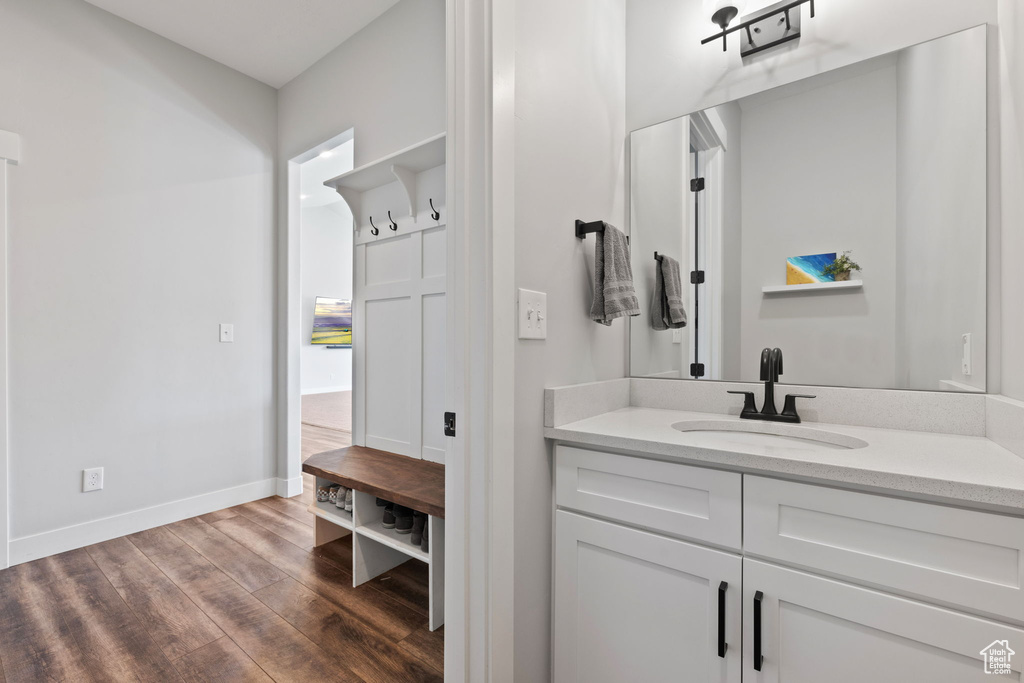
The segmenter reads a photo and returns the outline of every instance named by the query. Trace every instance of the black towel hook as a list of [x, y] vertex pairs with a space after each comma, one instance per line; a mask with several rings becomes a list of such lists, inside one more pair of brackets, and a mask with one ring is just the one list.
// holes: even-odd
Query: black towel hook
[[369, 220], [371, 227], [371, 233], [376, 237], [379, 233], [379, 228], [376, 227], [373, 222], [372, 217], [370, 215]]
[[389, 226], [392, 231], [397, 231], [398, 229], [398, 225], [393, 219], [391, 215], [391, 211], [389, 209], [388, 213], [388, 217], [391, 224], [390, 226]]
[[430, 206], [432, 211], [431, 216], [434, 221], [439, 220], [441, 214], [435, 208], [432, 201], [432, 198], [429, 199]]

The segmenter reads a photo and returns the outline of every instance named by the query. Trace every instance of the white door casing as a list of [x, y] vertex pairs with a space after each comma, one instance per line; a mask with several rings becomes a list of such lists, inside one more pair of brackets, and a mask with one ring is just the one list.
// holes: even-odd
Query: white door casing
[[8, 410], [8, 356], [7, 333], [8, 329], [7, 280], [8, 276], [7, 259], [8, 227], [7, 194], [7, 179], [9, 166], [20, 164], [21, 139], [17, 134], [0, 130], [0, 570], [10, 567], [9, 552], [9, 502], [8, 485], [9, 475]]

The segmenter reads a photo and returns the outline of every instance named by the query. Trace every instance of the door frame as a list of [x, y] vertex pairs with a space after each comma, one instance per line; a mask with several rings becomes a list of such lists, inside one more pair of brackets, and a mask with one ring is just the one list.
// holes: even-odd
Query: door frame
[[515, 362], [514, 167], [515, 0], [447, 0], [447, 145], [449, 257], [448, 264], [449, 324], [447, 399], [458, 417], [457, 437], [450, 440], [446, 460], [446, 599], [445, 680], [453, 683], [467, 681], [512, 682], [514, 665], [513, 620], [514, 392]]
[[0, 130], [0, 570], [10, 567], [9, 463], [9, 404], [8, 391], [9, 385], [8, 362], [8, 257], [8, 230], [7, 177], [9, 167], [20, 163], [21, 137], [13, 132]]
[[325, 151], [332, 150], [354, 138], [354, 129], [349, 129], [288, 160], [286, 167], [286, 194], [285, 198], [286, 228], [284, 238], [285, 281], [282, 294], [286, 299], [279, 304], [282, 312], [281, 334], [284, 338], [284, 357], [279, 365], [283, 376], [279, 378], [281, 388], [278, 409], [278, 453], [282, 454], [278, 463], [277, 484], [277, 495], [284, 497], [296, 496], [302, 493], [301, 456], [301, 349], [302, 344], [300, 299], [301, 293], [301, 165]]
[[[448, 293], [446, 405], [457, 414], [457, 436], [449, 438], [446, 450], [445, 679], [451, 683], [468, 681], [509, 682], [513, 681], [513, 477], [515, 317], [514, 234], [514, 150], [515, 2], [507, 0], [446, 0], [446, 14]], [[279, 393], [279, 494], [301, 492], [301, 441], [298, 417], [301, 394], [299, 383], [299, 305], [298, 163], [331, 145], [333, 139], [287, 162], [286, 226], [281, 239], [284, 285], [280, 300]]]

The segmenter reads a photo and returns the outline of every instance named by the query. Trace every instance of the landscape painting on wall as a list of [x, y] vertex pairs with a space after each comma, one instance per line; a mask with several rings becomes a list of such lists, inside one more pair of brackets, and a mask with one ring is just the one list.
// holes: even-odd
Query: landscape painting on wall
[[352, 347], [352, 300], [339, 299], [324, 297], [316, 297], [311, 343], [315, 345], [325, 345], [345, 347]]
[[827, 275], [822, 272], [825, 267], [833, 263], [836, 259], [836, 252], [793, 257], [787, 258], [787, 274], [786, 285], [810, 284], [834, 281], [834, 276]]

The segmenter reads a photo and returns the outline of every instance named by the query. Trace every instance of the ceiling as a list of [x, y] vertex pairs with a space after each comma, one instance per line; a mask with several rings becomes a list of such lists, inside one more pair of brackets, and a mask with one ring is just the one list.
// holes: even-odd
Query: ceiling
[[152, 0], [85, 0], [96, 6], [276, 88], [291, 80], [397, 3], [398, 0], [176, 0], [172, 2]]

